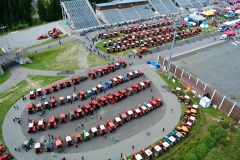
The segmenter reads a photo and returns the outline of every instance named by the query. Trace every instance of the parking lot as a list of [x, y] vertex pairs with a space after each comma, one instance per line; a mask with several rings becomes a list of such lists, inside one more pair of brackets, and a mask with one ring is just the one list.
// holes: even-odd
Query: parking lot
[[220, 45], [217, 45], [210, 48], [204, 49], [196, 53], [194, 53], [187, 57], [181, 59], [173, 62], [185, 70], [189, 72], [194, 76], [205, 82], [209, 85], [214, 88], [223, 95], [225, 95], [230, 98], [234, 101], [240, 102], [240, 84], [239, 80], [240, 78], [239, 69], [240, 65], [239, 60], [239, 52], [240, 46], [238, 42], [227, 42]]
[[[104, 123], [108, 119], [112, 120], [116, 116], [120, 113], [133, 108], [137, 108], [139, 104], [143, 104], [144, 100], [145, 101], [151, 100], [152, 96], [157, 97], [162, 97], [156, 86], [152, 85], [153, 92], [150, 92], [150, 87], [121, 101], [114, 104], [109, 104], [106, 106], [99, 109], [97, 113], [99, 119], [96, 119], [96, 114], [94, 111], [94, 120], [89, 115], [86, 122], [85, 118], [79, 119], [72, 121], [68, 120], [66, 124], [62, 124], [58, 123], [58, 127], [55, 129], [48, 129], [47, 127], [45, 131], [38, 131], [35, 133], [27, 133], [28, 122], [26, 117], [34, 118], [37, 122], [41, 117], [37, 113], [29, 115], [25, 109], [21, 115], [22, 119], [22, 123], [21, 127], [23, 134], [27, 137], [31, 137], [37, 140], [43, 141], [44, 139], [48, 139], [48, 134], [56, 136], [60, 136], [63, 142], [64, 146], [64, 153], [78, 153], [79, 151], [84, 152], [93, 150], [105, 147], [116, 143], [115, 138], [118, 138], [118, 142], [120, 142], [142, 131], [143, 131], [152, 126], [161, 120], [165, 113], [166, 108], [165, 104], [161, 107], [156, 109], [140, 118], [131, 121], [116, 129], [116, 131], [108, 134], [106, 139], [102, 136], [96, 137], [89, 141], [79, 144], [77, 149], [75, 146], [66, 148], [65, 143], [65, 135], [70, 134], [73, 139], [78, 124], [84, 124], [84, 129], [89, 130], [90, 126], [95, 126], [96, 128], [98, 122]], [[131, 70], [126, 69], [123, 69], [94, 80], [89, 79], [86, 81], [82, 82], [78, 85], [76, 85], [76, 91], [91, 89], [99, 83], [101, 82], [104, 83], [112, 77], [114, 77], [117, 75], [124, 75]], [[73, 103], [67, 103], [66, 105], [62, 105], [52, 109], [43, 116], [48, 122], [48, 118], [53, 115], [59, 117], [61, 112], [68, 113], [69, 110], [75, 110], [78, 105], [88, 104], [91, 100], [90, 96], [87, 100], [79, 101], [73, 101]], [[133, 84], [142, 81], [144, 77], [139, 77], [109, 89], [108, 89], [106, 93], [112, 93], [120, 89], [124, 89], [131, 86]], [[59, 90], [60, 91], [44, 96], [48, 99], [53, 96], [58, 99], [60, 95], [66, 96], [67, 94], [70, 95], [74, 92], [73, 85], [71, 87]], [[35, 104], [40, 101], [39, 97], [32, 102]], [[97, 95], [98, 98], [105, 94], [101, 93]], [[78, 128], [78, 132], [82, 132], [82, 128]], [[100, 114], [103, 118], [101, 121], [99, 118]], [[114, 142], [110, 139], [114, 136]], [[53, 145], [54, 149], [55, 151], [55, 145]], [[149, 79], [146, 76], [145, 79]]]

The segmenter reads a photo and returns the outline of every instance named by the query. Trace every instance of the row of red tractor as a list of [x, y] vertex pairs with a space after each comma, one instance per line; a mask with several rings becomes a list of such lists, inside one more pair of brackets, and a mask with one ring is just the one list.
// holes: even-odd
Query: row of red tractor
[[[51, 128], [56, 128], [57, 126], [57, 122], [59, 119], [60, 123], [67, 122], [67, 118], [68, 116], [70, 121], [81, 118], [87, 115], [89, 115], [93, 113], [93, 111], [99, 109], [102, 105], [102, 107], [108, 104], [113, 104], [122, 100], [130, 96], [143, 90], [144, 90], [151, 85], [151, 81], [149, 80], [145, 80], [142, 82], [140, 82], [136, 84], [130, 85], [132, 86], [125, 89], [122, 89], [117, 92], [111, 93], [109, 93], [95, 100], [90, 100], [92, 101], [88, 104], [84, 104], [81, 108], [80, 106], [73, 111], [69, 110], [68, 114], [64, 113], [60, 114], [59, 118], [58, 118], [54, 116], [50, 117], [48, 121], [48, 127]], [[37, 131], [38, 130], [45, 130], [46, 126], [46, 120], [42, 118], [40, 121], [36, 122], [35, 120], [31, 119], [28, 128], [28, 133], [33, 133]], [[27, 108], [27, 111], [30, 113], [35, 112], [35, 110], [41, 110], [32, 103], [30, 103]], [[155, 108], [155, 106], [160, 105], [155, 101], [153, 100], [148, 102]], [[142, 110], [147, 110], [141, 106]], [[37, 105], [42, 102], [40, 102], [36, 105], [39, 106], [41, 105]], [[141, 117], [141, 113], [139, 113], [140, 115]], [[56, 104], [55, 102], [54, 105]], [[53, 107], [55, 106], [50, 106]]]
[[[68, 147], [74, 144], [77, 143], [85, 141], [90, 140], [90, 139], [100, 135], [102, 136], [110, 132], [116, 131], [118, 127], [122, 126], [125, 123], [129, 121], [140, 117], [146, 114], [163, 105], [161, 98], [155, 98], [148, 101], [149, 102], [144, 102], [143, 105], [140, 105], [139, 108], [133, 108], [123, 113], [120, 113], [119, 116], [114, 117], [113, 120], [106, 120], [104, 124], [100, 123], [99, 121], [96, 127], [92, 126], [87, 130], [83, 130], [80, 134], [77, 130], [74, 135], [73, 139], [72, 136], [68, 134], [65, 135], [65, 140], [67, 148]], [[63, 143], [59, 135], [55, 138], [55, 142], [57, 150], [58, 152], [63, 151]], [[43, 118], [40, 122], [46, 122]], [[36, 126], [38, 124], [33, 120], [32, 124], [34, 122]], [[56, 118], [55, 121], [57, 121]], [[75, 139], [75, 143], [74, 142]]]

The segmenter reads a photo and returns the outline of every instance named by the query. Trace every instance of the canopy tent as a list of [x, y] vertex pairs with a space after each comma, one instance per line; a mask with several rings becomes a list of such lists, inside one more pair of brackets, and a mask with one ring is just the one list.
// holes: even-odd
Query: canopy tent
[[209, 26], [207, 22], [202, 22], [200, 26], [200, 28], [206, 28], [204, 29], [209, 28]]
[[184, 19], [185, 22], [188, 22], [190, 18], [190, 16], [186, 16]]
[[188, 16], [193, 20], [198, 21], [202, 21], [207, 19], [203, 17], [204, 16], [191, 14]]
[[207, 11], [202, 12], [203, 15], [207, 16], [211, 16], [215, 15], [213, 11], [209, 10]]

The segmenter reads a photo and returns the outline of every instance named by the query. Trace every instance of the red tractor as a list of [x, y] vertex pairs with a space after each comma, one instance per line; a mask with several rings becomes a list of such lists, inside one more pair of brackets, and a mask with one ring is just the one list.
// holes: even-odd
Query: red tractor
[[108, 71], [110, 72], [114, 72], [116, 69], [114, 65], [115, 64], [109, 64], [108, 67]]
[[123, 100], [123, 98], [127, 98], [128, 96], [128, 94], [126, 90], [122, 89], [123, 90], [119, 90], [118, 92], [122, 98]]
[[96, 127], [91, 126], [89, 130], [91, 137], [93, 138], [97, 136], [98, 136], [98, 131]]
[[126, 88], [127, 95], [130, 96], [134, 94], [134, 90], [130, 87], [128, 88]]
[[154, 98], [154, 99], [158, 104], [158, 106], [162, 106], [163, 104], [162, 99], [160, 98], [156, 98], [158, 97]]
[[109, 74], [108, 67], [103, 67], [105, 68], [102, 68], [104, 75]]
[[28, 133], [35, 133], [37, 130], [37, 122], [34, 120], [32, 120], [29, 124], [28, 128], [27, 129]]
[[34, 145], [34, 151], [37, 155], [37, 153], [42, 153], [43, 152], [41, 143], [39, 142], [41, 141], [37, 141]]
[[96, 74], [98, 77], [102, 77], [104, 74], [103, 70], [102, 69], [98, 69], [96, 70]]
[[136, 118], [135, 117], [135, 115], [134, 115], [132, 110], [127, 110], [126, 113], [127, 116], [129, 120]]
[[73, 76], [72, 79], [73, 84], [75, 85], [80, 83], [80, 80], [78, 76]]
[[79, 92], [79, 98], [81, 101], [85, 99], [87, 99], [87, 95], [85, 91], [83, 91], [83, 90]]
[[41, 88], [38, 88], [37, 91], [37, 96], [42, 96], [43, 94], [43, 92]]
[[84, 141], [83, 140], [83, 139], [81, 135], [77, 130], [75, 134], [75, 139], [76, 143]]
[[[145, 75], [144, 74], [142, 71], [138, 70], [137, 69], [138, 75], [139, 76]], [[136, 71], [135, 70], [135, 72], [136, 72]]]
[[84, 117], [85, 113], [83, 110], [84, 109], [78, 108], [76, 108], [75, 113], [78, 119], [79, 118]]
[[191, 102], [191, 98], [188, 96], [187, 95], [183, 96], [181, 96], [183, 95], [179, 96], [179, 101], [182, 102], [183, 102], [187, 105]]
[[65, 113], [61, 113], [59, 117], [60, 124], [61, 123], [66, 123], [67, 121], [67, 115]]
[[55, 98], [51, 98], [53, 99], [50, 99], [50, 106], [53, 107], [57, 107], [57, 102]]
[[138, 82], [138, 85], [143, 89], [141, 90], [145, 90], [147, 87], [144, 82]]
[[138, 108], [134, 109], [136, 108], [133, 108], [132, 111], [135, 117], [136, 118], [141, 117], [143, 115], [140, 109]]
[[133, 91], [135, 94], [141, 91], [142, 88], [137, 84], [132, 84], [131, 87], [133, 90]]
[[35, 108], [37, 112], [42, 111], [43, 111], [43, 104], [40, 102], [39, 102], [36, 104], [36, 108]]
[[100, 135], [104, 135], [107, 134], [107, 130], [103, 124], [100, 123], [102, 122], [98, 122], [98, 128], [97, 126], [98, 130], [98, 131]]
[[35, 107], [36, 106], [32, 103], [30, 103], [29, 105], [28, 103], [27, 110], [28, 114], [33, 113], [35, 113], [36, 112]]
[[159, 141], [159, 144], [158, 145], [162, 148], [164, 152], [168, 151], [170, 148], [170, 144], [166, 142]]
[[29, 95], [29, 99], [35, 99], [36, 97], [36, 91], [35, 90], [31, 90]]
[[66, 79], [68, 80], [65, 80], [65, 85], [66, 87], [70, 87], [71, 86], [71, 82], [70, 79]]
[[91, 79], [95, 79], [96, 77], [96, 73], [92, 70], [90, 71], [89, 71], [88, 75]]
[[50, 94], [51, 92], [51, 90], [49, 86], [47, 86], [43, 89], [45, 89], [46, 94]]
[[119, 115], [123, 123], [128, 121], [128, 118], [126, 114], [124, 113], [120, 113]]
[[93, 111], [92, 107], [88, 104], [84, 104], [83, 107], [84, 110], [86, 115], [92, 114], [93, 112]]
[[115, 99], [114, 99], [112, 94], [108, 94], [106, 97], [108, 103], [110, 104], [114, 104], [116, 102]]
[[119, 84], [119, 82], [117, 78], [110, 78], [110, 81], [112, 81], [114, 85], [115, 86]]
[[101, 105], [98, 100], [92, 100], [90, 103], [91, 107], [92, 107], [96, 110], [100, 108]]
[[150, 147], [150, 149], [153, 153], [155, 157], [156, 155], [156, 157], [162, 154], [163, 150], [159, 145], [152, 144]]
[[48, 128], [57, 128], [58, 124], [57, 123], [58, 119], [54, 116], [53, 116], [49, 118], [48, 123]]
[[139, 105], [139, 108], [143, 115], [144, 114], [145, 114], [149, 112], [148, 108], [145, 106], [143, 106]]
[[149, 149], [142, 148], [140, 152], [140, 154], [144, 156], [146, 160], [151, 160], [153, 158], [153, 154], [151, 150]]
[[121, 67], [125, 68], [127, 64], [126, 63], [125, 61], [121, 59], [121, 60], [118, 61], [118, 63], [119, 63]]
[[115, 99], [115, 102], [118, 102], [122, 100], [122, 96], [117, 92], [115, 92], [112, 94], [114, 99]]
[[119, 84], [124, 82], [124, 80], [123, 76], [120, 75], [120, 76], [117, 75], [116, 77], [119, 83]]
[[117, 127], [122, 126], [123, 123], [120, 117], [114, 117], [113, 121], [114, 123]]
[[103, 106], [107, 105], [107, 99], [103, 96], [102, 98], [101, 96], [98, 100], [102, 107]]
[[40, 118], [42, 119], [38, 121], [37, 130], [45, 130], [46, 124], [46, 120], [44, 118]]
[[115, 124], [110, 120], [106, 120], [105, 125], [109, 131], [110, 132], [115, 131], [117, 129]]
[[64, 97], [62, 96], [59, 97], [60, 105], [65, 105], [66, 102]]
[[103, 84], [100, 84], [96, 85], [96, 86], [98, 93], [102, 92], [104, 89], [102, 85]]
[[53, 82], [52, 87], [53, 92], [58, 91], [58, 87], [56, 83], [54, 83]]
[[181, 88], [177, 87], [176, 89], [172, 89], [172, 92], [176, 94], [176, 95], [180, 95], [181, 93]]
[[65, 138], [66, 144], [67, 147], [73, 145], [73, 141], [71, 136], [67, 134], [66, 134]]
[[59, 84], [59, 88], [61, 89], [65, 88], [65, 85], [63, 81], [60, 81]]
[[152, 105], [153, 109], [157, 109], [155, 108], [159, 107], [157, 102], [154, 100], [149, 100], [149, 103]]
[[71, 121], [76, 119], [77, 117], [75, 113], [73, 112], [75, 111], [69, 110], [69, 120]]
[[60, 136], [58, 136], [54, 139], [56, 139], [56, 148], [58, 152], [61, 152], [63, 150], [63, 146]]

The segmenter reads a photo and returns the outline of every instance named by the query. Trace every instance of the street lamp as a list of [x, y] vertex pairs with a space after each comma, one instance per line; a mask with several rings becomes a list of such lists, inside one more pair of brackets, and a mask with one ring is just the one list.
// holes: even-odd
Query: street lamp
[[173, 49], [174, 45], [177, 32], [176, 31], [178, 26], [180, 26], [180, 21], [178, 20], [174, 20], [172, 25], [174, 29], [174, 35], [171, 47], [170, 55], [168, 60], [168, 64], [166, 72], [166, 73], [170, 78], [169, 72], [171, 60], [172, 54]]
[[10, 47], [6, 36], [4, 30], [6, 27], [7, 26], [4, 26], [0, 27], [0, 29], [2, 29], [4, 36], [5, 36], [8, 47], [9, 51], [10, 49]]

